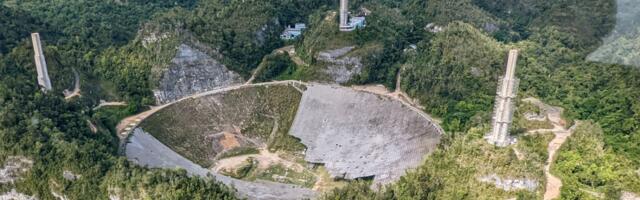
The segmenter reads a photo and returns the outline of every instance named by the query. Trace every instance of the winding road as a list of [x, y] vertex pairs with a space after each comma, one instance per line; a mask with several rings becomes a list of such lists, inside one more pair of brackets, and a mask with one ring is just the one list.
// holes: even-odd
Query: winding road
[[548, 158], [544, 167], [544, 171], [547, 182], [545, 188], [546, 188], [543, 199], [546, 200], [557, 199], [560, 195], [560, 190], [562, 186], [562, 180], [550, 173], [550, 169], [555, 157], [556, 153], [565, 142], [567, 138], [571, 136], [579, 122], [576, 122], [571, 128], [567, 129], [565, 128], [566, 122], [561, 116], [563, 111], [562, 108], [550, 106], [534, 98], [528, 98], [523, 100], [523, 101], [531, 103], [537, 106], [545, 112], [549, 121], [553, 124], [553, 129], [538, 129], [529, 131], [528, 134], [542, 133], [547, 132], [552, 132], [555, 136], [548, 145], [547, 152], [548, 150]]

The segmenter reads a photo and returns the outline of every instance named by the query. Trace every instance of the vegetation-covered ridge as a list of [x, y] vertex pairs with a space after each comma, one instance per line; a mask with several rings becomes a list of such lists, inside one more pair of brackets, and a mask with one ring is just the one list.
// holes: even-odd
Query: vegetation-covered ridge
[[[327, 48], [354, 45], [364, 65], [363, 71], [348, 84], [380, 83], [392, 87], [398, 71], [402, 73], [402, 88], [426, 105], [426, 111], [441, 119], [450, 139], [417, 170], [405, 176], [404, 180], [378, 193], [370, 192], [366, 184], [353, 184], [334, 192], [331, 198], [392, 199], [412, 198], [433, 199], [482, 199], [490, 196], [530, 198], [540, 194], [529, 192], [502, 192], [487, 183], [477, 187], [474, 176], [483, 170], [457, 163], [457, 155], [478, 155], [470, 150], [509, 154], [508, 149], [492, 149], [479, 139], [490, 120], [495, 85], [502, 70], [502, 58], [506, 49], [516, 48], [522, 51], [516, 74], [521, 79], [519, 95], [537, 97], [545, 102], [565, 108], [564, 118], [590, 121], [590, 128], [577, 131], [560, 153], [553, 173], [564, 180], [563, 198], [591, 198], [584, 190], [602, 193], [607, 197], [615, 197], [622, 191], [640, 192], [635, 181], [626, 176], [640, 167], [640, 69], [628, 66], [585, 61], [586, 56], [601, 44], [601, 39], [614, 28], [617, 3], [613, 0], [550, 1], [474, 0], [351, 0], [352, 13], [363, 7], [371, 10], [367, 28], [349, 33], [339, 33], [332, 25], [338, 20], [320, 24], [333, 11], [337, 11], [337, 1], [194, 0], [160, 1], [131, 0], [127, 1], [109, 0], [43, 1], [0, 0], [0, 161], [10, 156], [23, 156], [33, 160], [33, 168], [17, 183], [0, 185], [0, 194], [13, 189], [43, 199], [53, 199], [52, 190], [71, 199], [105, 199], [116, 191], [124, 198], [181, 199], [217, 199], [234, 198], [231, 191], [215, 182], [191, 177], [180, 171], [146, 169], [131, 165], [118, 155], [118, 140], [112, 127], [119, 118], [143, 110], [151, 101], [154, 64], [165, 63], [173, 56], [169, 47], [160, 52], [144, 50], [141, 40], [136, 40], [136, 34], [145, 30], [144, 24], [155, 24], [187, 32], [200, 42], [221, 54], [225, 65], [246, 77], [273, 50], [285, 44], [277, 37], [284, 25], [306, 21], [309, 27], [300, 40], [291, 43], [296, 47], [296, 55], [311, 67], [295, 65], [281, 57], [267, 59], [275, 69], [260, 80], [293, 79], [311, 80], [315, 78], [314, 54]], [[29, 35], [40, 31], [54, 91], [45, 94], [38, 89]], [[502, 177], [516, 171], [534, 178], [539, 175], [533, 164], [523, 167], [511, 158], [499, 156], [504, 166], [495, 167]], [[61, 91], [73, 85], [72, 67], [81, 73], [82, 97], [64, 101]], [[128, 108], [90, 109], [101, 99], [128, 101]], [[535, 138], [529, 143], [524, 135], [518, 145], [540, 146], [546, 138]], [[82, 176], [73, 182], [62, 177], [64, 169]], [[423, 29], [430, 23], [443, 27], [443, 32], [435, 33]], [[515, 134], [532, 124], [519, 123], [515, 128]], [[483, 160], [474, 160], [481, 166], [488, 166]], [[94, 134], [88, 123], [98, 126]], [[624, 37], [621, 42], [636, 40]], [[582, 144], [598, 148], [585, 149]], [[604, 161], [597, 164], [585, 160]], [[607, 48], [610, 53], [622, 52]]]
[[611, 149], [605, 148], [604, 135], [602, 128], [591, 121], [587, 121], [580, 124], [576, 129], [574, 133], [560, 149], [552, 169], [552, 172], [560, 176], [563, 182], [563, 185], [561, 193], [563, 198], [570, 199], [594, 199], [599, 197], [593, 193], [600, 194], [608, 199], [615, 199], [620, 197], [622, 191], [629, 192], [640, 192], [640, 175], [633, 165], [632, 161], [622, 156], [615, 154]]
[[[60, 95], [54, 92], [42, 93], [36, 84], [32, 50], [26, 42], [15, 48], [0, 61], [0, 117], [0, 160], [13, 156], [23, 156], [33, 161], [33, 166], [17, 183], [0, 183], [0, 195], [15, 188], [20, 192], [42, 199], [54, 199], [53, 192], [71, 199], [107, 199], [110, 194], [126, 199], [134, 198], [173, 199], [179, 198], [196, 199], [230, 199], [235, 198], [234, 192], [216, 182], [187, 176], [185, 170], [151, 170], [132, 165], [118, 154], [118, 140], [114, 133], [101, 124], [109, 124], [108, 117], [91, 110], [84, 101], [67, 101]], [[64, 171], [69, 171], [80, 177], [72, 180], [63, 177]], [[90, 128], [89, 123], [101, 125], [95, 134]], [[61, 75], [52, 73], [54, 78]]]
[[[375, 192], [364, 182], [355, 182], [343, 188], [334, 190], [324, 195], [321, 199], [456, 199], [506, 199], [514, 197], [521, 199], [533, 199], [542, 197], [544, 189], [544, 178], [542, 168], [546, 159], [546, 145], [551, 138], [550, 135], [534, 135], [522, 137], [520, 142], [513, 148], [497, 148], [487, 143], [483, 138], [488, 128], [477, 127], [469, 130], [466, 135], [462, 136], [443, 138], [443, 147], [438, 149], [425, 160], [425, 164], [409, 172], [398, 181]], [[481, 182], [482, 177], [494, 175], [503, 179], [533, 180], [538, 184], [533, 190], [521, 189], [515, 189], [511, 191], [505, 191], [497, 187], [491, 182]], [[524, 155], [524, 159], [520, 160], [516, 154], [515, 150]]]
[[[151, 92], [157, 85], [159, 73], [163, 70], [173, 56], [167, 53], [176, 48], [181, 43], [195, 44], [201, 50], [206, 52], [215, 59], [247, 79], [253, 69], [257, 67], [264, 56], [282, 45], [279, 35], [286, 25], [298, 22], [304, 22], [306, 17], [311, 11], [330, 4], [329, 1], [319, 1], [307, 2], [299, 0], [275, 1], [248, 1], [235, 0], [231, 1], [200, 1], [191, 9], [179, 7], [154, 15], [150, 21], [141, 27], [138, 39], [132, 41], [124, 47], [119, 49], [111, 49], [101, 56], [95, 74], [104, 78], [118, 80], [114, 83], [119, 85], [116, 89], [120, 95], [126, 97], [130, 100], [144, 105], [153, 104]], [[159, 41], [157, 45], [152, 45], [150, 50], [143, 48], [150, 38]]]
[[[590, 119], [603, 127], [603, 135], [604, 149], [616, 155], [624, 157], [634, 164], [618, 168], [623, 171], [633, 171], [639, 169], [637, 145], [639, 132], [638, 101], [640, 93], [636, 92], [640, 84], [637, 80], [640, 75], [638, 69], [625, 66], [596, 63], [584, 61], [587, 53], [594, 49], [598, 37], [603, 37], [612, 25], [611, 2], [589, 2], [571, 5], [571, 9], [590, 7], [580, 11], [572, 10], [565, 13], [576, 17], [571, 20], [578, 20], [576, 24], [585, 23], [592, 17], [599, 16], [597, 23], [579, 27], [591, 30], [578, 32], [565, 22], [556, 20], [554, 15], [542, 23], [543, 15], [539, 15], [539, 19], [530, 21], [521, 32], [527, 35], [515, 43], [502, 43], [505, 39], [495, 33], [477, 30], [479, 26], [458, 22], [449, 23], [444, 30], [418, 43], [418, 54], [408, 60], [410, 68], [404, 76], [403, 85], [409, 93], [422, 101], [428, 111], [443, 119], [443, 126], [454, 139], [468, 135], [469, 128], [486, 125], [490, 120], [493, 98], [498, 75], [502, 73], [502, 61], [505, 50], [511, 48], [521, 49], [521, 55], [516, 74], [521, 79], [519, 97], [532, 95], [566, 108], [565, 116], [570, 119]], [[413, 174], [406, 175], [406, 179], [415, 179], [414, 184], [397, 184], [378, 194], [386, 198], [396, 198], [411, 197], [418, 195], [428, 199], [474, 199], [475, 190], [457, 190], [455, 198], [449, 194], [439, 193], [449, 187], [437, 187], [439, 182], [449, 176], [442, 174], [434, 173], [429, 176]], [[544, 13], [558, 13], [560, 4], [547, 7], [534, 8], [544, 10]], [[354, 186], [353, 190], [336, 190], [337, 196], [348, 196], [352, 193], [357, 194], [358, 189]], [[611, 191], [634, 190], [634, 186], [622, 184], [612, 184], [624, 186], [612, 187]], [[432, 160], [428, 158], [424, 166], [441, 164], [442, 160]], [[603, 7], [591, 15], [586, 16], [583, 10], [595, 10], [597, 5]], [[594, 173], [606, 173], [606, 168], [595, 168]], [[445, 143], [442, 147], [443, 151], [450, 151], [452, 147]], [[413, 193], [399, 194], [395, 191], [399, 188]], [[516, 134], [519, 127], [532, 125], [519, 123], [515, 129]], [[562, 192], [563, 197], [570, 197], [572, 193]], [[463, 179], [471, 175], [447, 179]], [[424, 187], [412, 187], [419, 183]], [[495, 52], [485, 56], [484, 52]], [[503, 18], [513, 20], [513, 16]], [[580, 175], [571, 173], [567, 176]], [[430, 191], [424, 188], [435, 188]], [[497, 3], [495, 7], [503, 7]], [[392, 196], [384, 196], [392, 192]], [[626, 177], [621, 179], [630, 180]]]

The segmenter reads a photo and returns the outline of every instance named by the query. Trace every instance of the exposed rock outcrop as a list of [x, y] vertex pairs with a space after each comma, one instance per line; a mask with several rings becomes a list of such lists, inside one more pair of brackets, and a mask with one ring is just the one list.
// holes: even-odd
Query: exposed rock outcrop
[[0, 170], [0, 184], [12, 183], [19, 179], [21, 174], [25, 173], [32, 167], [33, 163], [30, 159], [20, 156], [9, 156]]
[[498, 188], [499, 188], [506, 191], [521, 190], [525, 189], [523, 190], [535, 191], [539, 183], [535, 180], [529, 179], [518, 179], [502, 178], [495, 174], [491, 174], [491, 175], [484, 176], [479, 178], [478, 181], [493, 184]]
[[428, 24], [424, 27], [424, 31], [425, 30], [432, 33], [438, 33], [444, 31], [444, 28], [441, 26], [439, 26], [434, 23], [430, 23]]
[[523, 114], [526, 120], [533, 121], [546, 121], [547, 119], [546, 115], [544, 115], [532, 112], [526, 112]]
[[354, 46], [349, 46], [333, 50], [323, 51], [318, 54], [317, 59], [327, 64], [327, 68], [322, 71], [326, 74], [334, 81], [341, 84], [350, 81], [353, 76], [361, 73], [363, 66], [361, 62], [361, 58], [358, 57], [344, 56], [355, 48]]
[[166, 32], [151, 32], [143, 37], [142, 38], [142, 43], [143, 47], [148, 48], [150, 44], [152, 44], [158, 42], [159, 42], [170, 37], [170, 34]]
[[630, 192], [622, 192], [621, 198], [619, 199], [624, 200], [640, 200], [640, 195], [635, 194]]
[[108, 193], [108, 199], [111, 200], [121, 200], [122, 198], [121, 199], [122, 194], [121, 193], [121, 189], [116, 187], [110, 187], [107, 189]]
[[158, 88], [154, 92], [155, 97], [158, 104], [162, 104], [173, 101], [197, 93], [228, 86], [236, 84], [240, 84], [244, 82], [242, 78], [236, 73], [227, 69], [222, 63], [203, 52], [185, 44], [180, 44], [179, 48], [176, 56], [172, 59], [168, 69], [163, 74], [160, 80]]
[[[186, 99], [168, 106], [141, 122], [140, 126], [151, 133], [162, 142], [173, 148], [176, 152], [205, 167], [211, 166], [219, 154], [237, 147], [252, 147], [261, 146], [271, 139], [272, 127], [276, 119], [281, 126], [290, 126], [302, 94], [287, 83], [266, 85], [259, 87], [242, 87], [234, 86], [232, 90], [214, 90], [216, 93]], [[296, 139], [291, 136], [286, 135], [286, 129], [281, 129], [273, 137], [278, 138]]]
[[482, 26], [483, 30], [484, 30], [489, 33], [493, 33], [500, 30], [499, 26], [494, 23], [484, 23], [483, 28]]
[[12, 190], [6, 193], [2, 194], [0, 194], [0, 200], [37, 200], [37, 198], [21, 193], [18, 192], [14, 189], [12, 189]]
[[56, 199], [61, 200], [69, 200], [67, 196], [63, 194], [58, 193], [53, 191], [51, 191], [51, 193]]
[[68, 170], [64, 170], [62, 175], [64, 179], [71, 181], [73, 181], [81, 177], [81, 175], [78, 175], [74, 173], [73, 172]]

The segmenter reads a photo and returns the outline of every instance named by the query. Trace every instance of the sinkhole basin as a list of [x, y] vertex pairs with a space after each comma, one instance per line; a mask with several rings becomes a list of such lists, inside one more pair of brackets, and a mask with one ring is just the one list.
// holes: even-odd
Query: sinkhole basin
[[292, 81], [276, 82], [246, 85], [214, 91], [181, 100], [167, 106], [142, 121], [129, 137], [125, 146], [125, 153], [129, 160], [140, 165], [156, 168], [182, 168], [194, 175], [215, 177], [219, 181], [236, 188], [239, 194], [250, 199], [295, 199], [314, 198], [318, 193], [341, 185], [342, 180], [366, 179], [371, 180], [373, 185], [382, 185], [395, 181], [408, 170], [421, 164], [425, 157], [436, 148], [443, 131], [428, 115], [394, 98], [340, 86]]

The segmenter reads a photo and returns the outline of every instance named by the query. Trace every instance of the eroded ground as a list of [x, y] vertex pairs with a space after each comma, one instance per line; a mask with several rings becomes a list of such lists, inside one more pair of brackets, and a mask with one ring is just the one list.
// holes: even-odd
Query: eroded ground
[[532, 103], [542, 109], [544, 114], [548, 120], [552, 123], [553, 127], [552, 129], [542, 129], [530, 130], [529, 133], [552, 132], [555, 136], [548, 146], [548, 158], [544, 167], [546, 182], [545, 192], [543, 198], [546, 200], [557, 199], [560, 195], [560, 190], [562, 186], [562, 181], [557, 177], [550, 173], [551, 164], [553, 163], [555, 154], [561, 146], [572, 133], [576, 125], [569, 129], [565, 128], [567, 122], [561, 117], [563, 109], [558, 107], [555, 107], [545, 104], [539, 100], [534, 98], [527, 98], [522, 101]]

